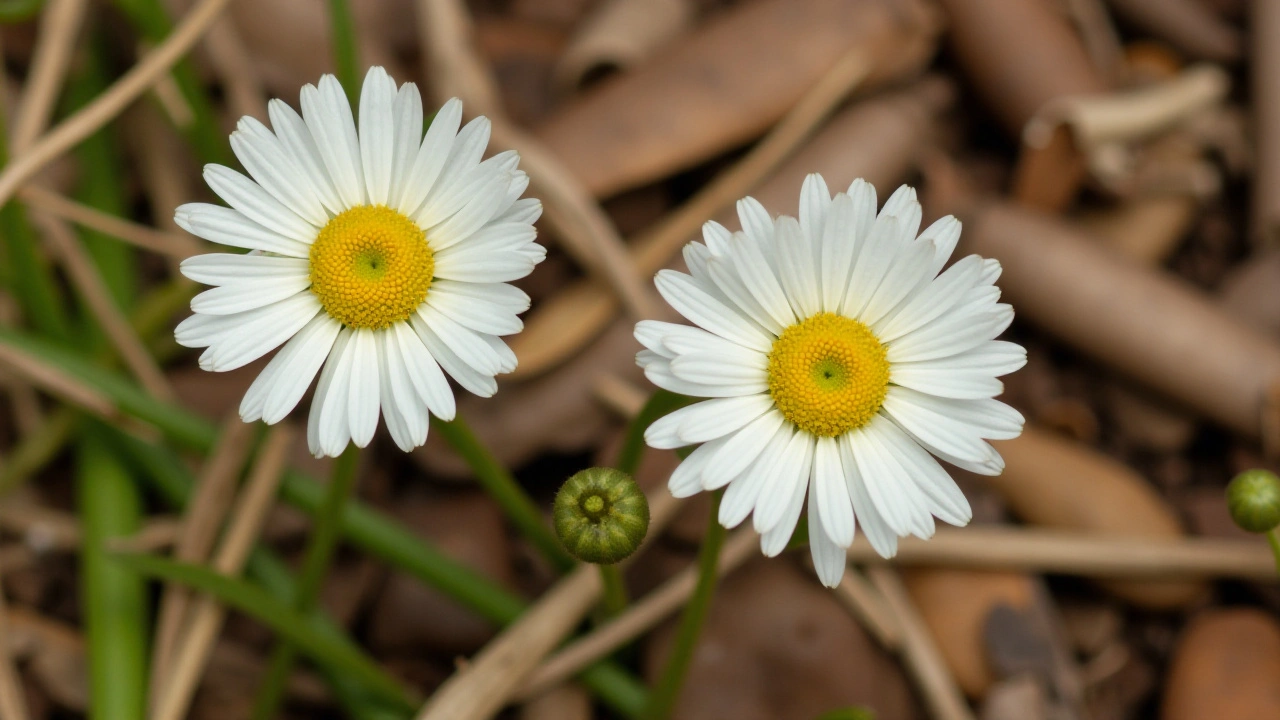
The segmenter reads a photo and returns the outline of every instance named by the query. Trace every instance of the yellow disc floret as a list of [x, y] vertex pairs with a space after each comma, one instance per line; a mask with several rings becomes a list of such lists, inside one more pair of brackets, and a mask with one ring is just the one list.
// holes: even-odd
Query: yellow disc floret
[[332, 218], [320, 231], [310, 250], [311, 288], [328, 314], [348, 327], [379, 329], [407, 320], [425, 299], [433, 278], [434, 258], [423, 230], [408, 217], [383, 205], [354, 207]]
[[768, 357], [768, 381], [770, 394], [784, 417], [802, 430], [818, 436], [833, 437], [864, 425], [879, 411], [886, 394], [890, 371], [886, 349], [862, 322], [828, 312], [822, 312], [787, 328], [774, 342]]

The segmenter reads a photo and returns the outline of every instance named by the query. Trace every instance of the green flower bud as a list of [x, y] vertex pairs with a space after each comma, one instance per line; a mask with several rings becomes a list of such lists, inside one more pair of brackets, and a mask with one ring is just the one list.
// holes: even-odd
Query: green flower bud
[[630, 476], [616, 469], [596, 467], [580, 471], [568, 479], [558, 492], [554, 502], [554, 526], [559, 539], [570, 554], [583, 561], [598, 564], [614, 564], [631, 555], [643, 541], [649, 525], [649, 507], [644, 493]]
[[1272, 472], [1261, 469], [1251, 469], [1239, 474], [1231, 481], [1226, 490], [1226, 499], [1229, 512], [1234, 522], [1245, 531], [1256, 533], [1266, 533], [1280, 525], [1280, 479]]

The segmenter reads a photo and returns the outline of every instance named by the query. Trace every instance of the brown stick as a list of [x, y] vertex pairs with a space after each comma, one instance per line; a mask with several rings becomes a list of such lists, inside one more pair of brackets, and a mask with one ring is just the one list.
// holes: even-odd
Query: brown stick
[[30, 716], [21, 682], [13, 662], [10, 637], [7, 625], [7, 609], [2, 586], [0, 586], [0, 720], [29, 720]]
[[1000, 283], [1004, 295], [1020, 314], [1073, 346], [1125, 372], [1231, 428], [1254, 437], [1259, 436], [1264, 397], [1269, 386], [1280, 377], [1280, 346], [1226, 314], [1199, 292], [1158, 271], [1124, 260], [1074, 229], [1045, 216], [994, 203], [962, 214], [966, 226], [961, 250], [995, 258], [1005, 267]]
[[[223, 575], [238, 576], [266, 519], [288, 459], [288, 452], [294, 435], [287, 425], [279, 425], [272, 429], [230, 516], [231, 520], [225, 536], [212, 562], [213, 569]], [[225, 618], [226, 611], [213, 596], [203, 595], [195, 598], [185, 630], [178, 642], [172, 669], [152, 716], [153, 720], [178, 720], [186, 714]]]
[[[174, 550], [174, 559], [190, 563], [203, 562], [209, 554], [235, 493], [236, 481], [251, 447], [253, 426], [242, 421], [233, 413], [223, 422], [218, 443], [202, 470], [184, 520], [183, 532]], [[162, 693], [169, 683], [182, 629], [186, 624], [192, 594], [185, 588], [176, 584], [167, 584], [161, 600], [153, 649], [150, 704], [153, 712], [158, 709]]]
[[6, 203], [22, 185], [47, 164], [89, 136], [116, 116], [165, 74], [195, 43], [228, 4], [229, 0], [200, 0], [162, 43], [97, 98], [42, 137], [26, 152], [12, 160], [0, 173], [0, 206]]
[[42, 230], [41, 237], [65, 269], [72, 284], [120, 357], [145, 390], [155, 398], [166, 401], [173, 401], [174, 392], [163, 372], [115, 300], [95, 264], [63, 220], [41, 213], [34, 213], [31, 218]]
[[932, 636], [908, 595], [896, 570], [885, 567], [871, 567], [866, 571], [871, 582], [884, 598], [886, 605], [892, 612], [901, 633], [900, 655], [908, 672], [912, 676], [920, 690], [931, 718], [935, 720], [973, 720], [973, 715]]
[[164, 232], [111, 215], [38, 186], [28, 185], [18, 192], [18, 198], [33, 208], [122, 240], [137, 247], [180, 260], [205, 251], [204, 245], [183, 234]]
[[591, 273], [611, 287], [631, 315], [637, 319], [657, 317], [661, 307], [655, 292], [644, 283], [627, 256], [624, 244], [612, 222], [568, 169], [539, 141], [516, 127], [505, 117], [493, 79], [472, 44], [471, 23], [464, 5], [458, 0], [418, 0], [417, 6], [429, 73], [440, 100], [455, 95], [462, 98], [472, 111], [488, 116], [492, 123], [494, 144], [518, 150], [529, 173], [532, 194], [544, 200], [547, 219], [555, 228], [567, 251]]
[[[962, 529], [941, 529], [929, 542], [907, 537], [900, 542], [898, 555], [890, 562], [899, 565], [1011, 570], [1077, 575], [1089, 577], [1136, 579], [1234, 578], [1262, 582], [1277, 582], [1274, 562], [1264, 543], [1256, 541], [1191, 538], [1160, 540], [1103, 537], [1055, 530], [973, 527]], [[850, 560], [868, 564], [885, 563], [868, 544], [858, 539], [850, 550]]]
[[[690, 564], [642, 599], [634, 603], [621, 615], [549, 658], [532, 673], [515, 694], [514, 701], [527, 701], [556, 686], [575, 675], [589, 665], [643, 634], [680, 608], [688, 599], [697, 583], [697, 564]], [[755, 554], [759, 538], [752, 530], [745, 529], [735, 532], [725, 543], [717, 568], [718, 577], [726, 576]]]
[[16, 375], [56, 397], [71, 404], [85, 409], [109, 421], [120, 416], [118, 409], [110, 398], [72, 376], [23, 351], [8, 345], [0, 344], [0, 363]]
[[1257, 155], [1252, 198], [1252, 233], [1255, 241], [1270, 247], [1280, 245], [1280, 83], [1275, 82], [1280, 75], [1280, 44], [1273, 39], [1280, 36], [1280, 2], [1251, 2], [1252, 64], [1251, 68], [1255, 142]]
[[41, 14], [38, 38], [17, 116], [14, 120], [10, 150], [13, 155], [21, 155], [47, 126], [61, 90], [80, 29], [86, 5], [85, 0], [50, 0]]
[[883, 597], [860, 571], [852, 567], [847, 567], [839, 585], [834, 590], [835, 596], [865, 629], [869, 631], [883, 648], [895, 652], [901, 650], [903, 631], [895, 613], [886, 603]]
[[[748, 154], [657, 225], [641, 234], [630, 246], [631, 257], [643, 274], [653, 274], [693, 237], [705, 220], [727, 210], [772, 172], [777, 176], [756, 194], [773, 212], [785, 211], [768, 196], [797, 195], [802, 175], [822, 170], [808, 154], [800, 154], [779, 171], [780, 167], [865, 77], [867, 69], [863, 56], [856, 50], [844, 56]], [[904, 94], [872, 102], [838, 115], [810, 144], [827, 148], [821, 153], [846, 170], [897, 179], [895, 163], [880, 163], [881, 158], [898, 157], [897, 165], [905, 166], [910, 153], [904, 146], [914, 145], [926, 121], [918, 117], [944, 103], [938, 96], [949, 94], [937, 83], [928, 83]], [[520, 362], [510, 379], [527, 378], [541, 374], [564, 362], [599, 334], [617, 314], [617, 304], [607, 288], [594, 281], [582, 281], [561, 290], [527, 318], [524, 331], [509, 341]], [[851, 147], [870, 150], [866, 153], [841, 151]]]

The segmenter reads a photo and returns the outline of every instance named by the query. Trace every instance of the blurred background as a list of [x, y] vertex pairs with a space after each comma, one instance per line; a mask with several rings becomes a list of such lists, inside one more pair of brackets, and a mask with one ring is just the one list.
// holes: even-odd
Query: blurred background
[[[626, 426], [652, 391], [635, 365], [634, 320], [668, 316], [650, 281], [711, 218], [737, 229], [732, 203], [750, 193], [774, 213], [795, 214], [803, 176], [818, 171], [834, 191], [863, 176], [886, 198], [902, 182], [919, 188], [926, 222], [953, 213], [965, 223], [959, 251], [1000, 259], [1004, 296], [1018, 314], [1006, 337], [1028, 348], [1028, 366], [1006, 379], [1004, 399], [1028, 418], [1024, 437], [998, 444], [1008, 470], [995, 479], [953, 471], [976, 511], [972, 527], [904, 545], [894, 571], [877, 564], [860, 538], [852, 558], [873, 565], [832, 592], [816, 583], [804, 549], [765, 561], [750, 537], [730, 535], [729, 560], [674, 717], [807, 720], [841, 708], [866, 707], [882, 720], [1280, 719], [1280, 594], [1265, 540], [1233, 526], [1222, 493], [1236, 472], [1280, 463], [1280, 2], [1226, 0], [349, 0], [359, 68], [383, 64], [396, 80], [418, 82], [430, 110], [452, 95], [495, 122], [490, 152], [516, 147], [546, 209], [538, 231], [550, 255], [521, 286], [534, 300], [523, 333], [508, 339], [521, 361], [492, 400], [459, 393], [459, 413], [548, 513], [557, 486], [578, 468], [614, 462]], [[226, 136], [243, 114], [264, 120], [269, 97], [297, 105], [299, 87], [335, 70], [330, 3], [319, 0], [2, 0], [6, 164], [0, 175], [0, 602], [0, 719], [131, 718], [169, 693], [175, 718], [250, 718], [279, 628], [264, 619], [289, 589], [328, 465], [310, 457], [298, 436], [240, 424], [235, 408], [265, 360], [226, 374], [205, 373], [171, 335], [197, 288], [176, 273], [177, 262], [208, 247], [172, 223], [177, 204], [216, 200], [199, 176], [204, 162], [236, 166]], [[284, 691], [283, 717], [411, 717], [364, 701], [379, 677], [417, 703], [556, 582], [557, 573], [474, 482], [467, 466], [434, 430], [426, 446], [405, 456], [381, 431], [360, 465], [359, 512], [322, 587], [322, 621], [366, 673], [308, 648]], [[629, 696], [660, 672], [687, 589], [610, 656], [614, 682], [566, 680], [540, 666], [503, 713], [526, 720], [634, 717]], [[167, 554], [241, 579], [219, 591], [197, 668], [146, 665], [176, 638], [157, 610], [173, 592], [117, 560], [122, 551]], [[625, 575], [638, 602], [696, 561], [708, 499], [688, 499]], [[225, 564], [212, 539], [248, 511], [231, 501], [241, 475], [281, 475], [279, 499], [259, 498], [265, 516], [253, 555]], [[675, 453], [647, 451], [637, 477], [650, 494], [662, 493]]]

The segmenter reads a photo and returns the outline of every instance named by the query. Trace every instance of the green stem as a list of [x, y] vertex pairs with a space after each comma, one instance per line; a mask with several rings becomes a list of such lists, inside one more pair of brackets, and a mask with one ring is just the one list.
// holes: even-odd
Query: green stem
[[1274, 528], [1266, 533], [1267, 538], [1274, 557], [1277, 569], [1277, 573], [1280, 574], [1280, 537], [1277, 533], [1278, 528]]
[[708, 526], [699, 555], [699, 573], [696, 587], [682, 615], [676, 638], [662, 675], [650, 694], [642, 716], [646, 720], [664, 720], [669, 717], [684, 683], [695, 646], [710, 605], [717, 579], [717, 569], [720, 551], [727, 531], [718, 523], [718, 513], [723, 490], [713, 492]]
[[359, 105], [360, 84], [358, 51], [355, 27], [350, 8], [346, 0], [328, 0], [332, 45], [337, 77], [353, 107], [358, 109]]
[[[323, 504], [316, 516], [310, 543], [306, 551], [292, 607], [300, 613], [308, 614], [315, 608], [321, 587], [340, 536], [343, 512], [356, 484], [359, 449], [350, 444], [335, 462]], [[296, 648], [291, 642], [282, 641], [275, 647], [266, 677], [255, 701], [253, 717], [263, 720], [273, 717], [283, 698], [287, 682], [296, 658]]]
[[611, 618], [623, 613], [628, 603], [628, 596], [624, 581], [617, 565], [599, 565], [604, 588], [602, 602], [602, 607], [606, 618]]
[[89, 664], [90, 705], [95, 720], [135, 720], [144, 716], [146, 710], [147, 648], [147, 600], [145, 584], [139, 575], [110, 555], [107, 546], [111, 540], [129, 536], [137, 531], [141, 517], [141, 500], [129, 473], [122, 467], [94, 427], [88, 427], [79, 444], [77, 479], [77, 491], [84, 535], [81, 559], [82, 588]]
[[538, 508], [511, 474], [479, 441], [460, 416], [447, 422], [432, 418], [432, 425], [462, 457], [475, 474], [477, 480], [496, 502], [521, 533], [531, 542], [554, 567], [563, 572], [575, 566], [576, 562], [563, 548]]

